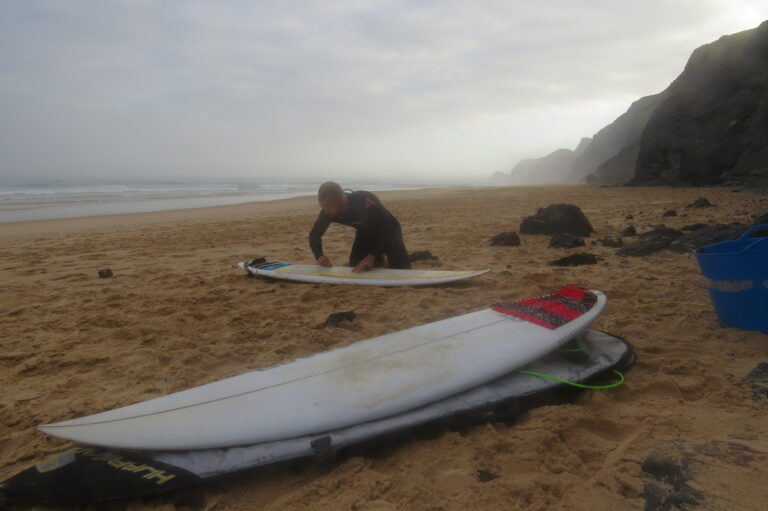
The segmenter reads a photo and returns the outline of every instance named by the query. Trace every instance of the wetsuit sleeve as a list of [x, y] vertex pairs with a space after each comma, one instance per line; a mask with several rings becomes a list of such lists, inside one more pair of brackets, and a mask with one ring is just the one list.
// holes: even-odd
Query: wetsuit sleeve
[[365, 225], [376, 234], [377, 241], [370, 254], [378, 258], [384, 253], [390, 240], [397, 234], [397, 228], [395, 220], [389, 212], [379, 203], [368, 207]]
[[309, 245], [316, 259], [323, 255], [322, 236], [326, 231], [331, 222], [330, 217], [321, 211], [312, 228], [309, 234]]

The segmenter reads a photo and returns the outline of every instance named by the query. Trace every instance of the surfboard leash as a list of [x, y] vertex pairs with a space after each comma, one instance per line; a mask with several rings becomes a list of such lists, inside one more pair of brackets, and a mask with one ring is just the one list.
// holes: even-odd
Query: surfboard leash
[[519, 373], [538, 377], [544, 379], [555, 381], [561, 383], [578, 388], [592, 390], [605, 390], [617, 387], [623, 384], [625, 380], [624, 374], [617, 370], [611, 370], [617, 376], [619, 380], [614, 383], [606, 385], [589, 385], [573, 382], [553, 376], [526, 370], [518, 370]]
[[586, 351], [586, 347], [583, 343], [580, 336], [574, 338], [574, 343], [566, 343], [569, 344], [574, 344], [577, 346], [573, 348], [560, 348], [558, 351], [562, 353], [573, 353], [582, 352]]

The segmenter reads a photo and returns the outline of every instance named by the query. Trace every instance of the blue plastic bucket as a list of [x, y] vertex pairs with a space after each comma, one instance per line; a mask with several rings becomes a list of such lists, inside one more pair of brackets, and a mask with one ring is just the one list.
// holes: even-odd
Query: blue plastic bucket
[[757, 225], [749, 228], [739, 239], [712, 244], [694, 251], [702, 274], [707, 280], [709, 293], [720, 322], [726, 326], [749, 330], [768, 332], [768, 237], [750, 237], [750, 233], [760, 228], [768, 228], [768, 225]]

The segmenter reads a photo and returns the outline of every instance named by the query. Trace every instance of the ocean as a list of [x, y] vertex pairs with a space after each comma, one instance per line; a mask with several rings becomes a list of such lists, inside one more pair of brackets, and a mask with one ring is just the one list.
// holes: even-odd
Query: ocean
[[[163, 183], [135, 183], [91, 184], [0, 185], [0, 222], [9, 222], [131, 213], [162, 211], [215, 206], [282, 199], [315, 194], [320, 183], [296, 183], [286, 184], [272, 183], [258, 184], [173, 182]], [[388, 183], [342, 184], [345, 188], [375, 191], [424, 188], [424, 186]]]

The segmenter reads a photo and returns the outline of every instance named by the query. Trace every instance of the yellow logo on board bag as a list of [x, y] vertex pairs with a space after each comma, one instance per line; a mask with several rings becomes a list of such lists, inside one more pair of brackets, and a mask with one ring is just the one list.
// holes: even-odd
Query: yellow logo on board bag
[[89, 458], [99, 461], [103, 461], [115, 468], [120, 470], [138, 474], [145, 472], [140, 476], [144, 479], [153, 480], [157, 485], [161, 485], [175, 478], [176, 474], [169, 474], [162, 470], [147, 464], [136, 464], [135, 462], [125, 459], [118, 454], [106, 452], [100, 452], [92, 448], [86, 447], [76, 447], [73, 451]]

